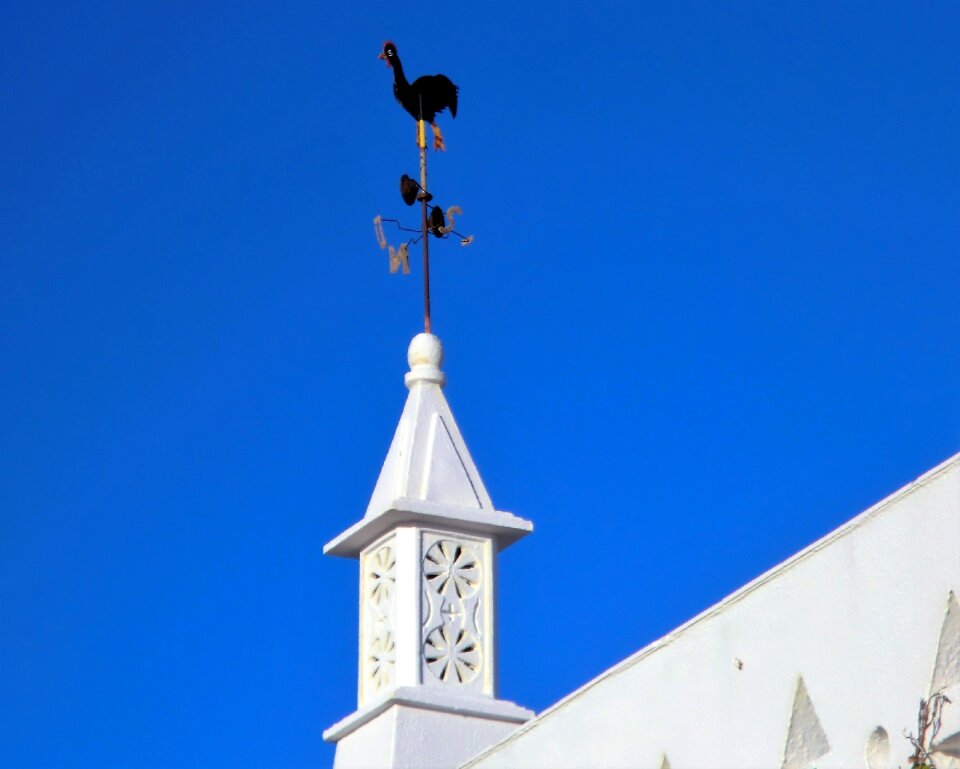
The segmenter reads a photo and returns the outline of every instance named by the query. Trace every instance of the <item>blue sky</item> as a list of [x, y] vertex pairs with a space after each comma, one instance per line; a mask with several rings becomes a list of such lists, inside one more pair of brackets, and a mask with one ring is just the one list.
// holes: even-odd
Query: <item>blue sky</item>
[[410, 216], [396, 193], [396, 177], [417, 170], [412, 121], [392, 99], [389, 71], [375, 58], [385, 38], [395, 41], [409, 75], [445, 72], [462, 88], [459, 118], [441, 117], [449, 152], [431, 158], [431, 186], [443, 204], [460, 203], [473, 246], [439, 245], [433, 252], [434, 327], [447, 349], [448, 398], [496, 505], [534, 520], [536, 533], [503, 554], [500, 581], [500, 693], [538, 711], [960, 449], [960, 268], [958, 264], [960, 9], [955, 3], [451, 3], [415, 11], [408, 3], [7, 3], [0, 26], [0, 618], [0, 762], [3, 767], [328, 767], [333, 753], [319, 735], [356, 704], [356, 563], [322, 557], [322, 544], [361, 517], [404, 401], [405, 346], [420, 324], [420, 275], [390, 275], [369, 223], [374, 214]]

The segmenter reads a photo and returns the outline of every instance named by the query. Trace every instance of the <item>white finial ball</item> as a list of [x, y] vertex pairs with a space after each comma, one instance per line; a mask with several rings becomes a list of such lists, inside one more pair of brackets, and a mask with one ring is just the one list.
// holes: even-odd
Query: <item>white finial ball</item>
[[439, 367], [443, 360], [443, 352], [441, 343], [437, 337], [427, 333], [421, 333], [414, 337], [408, 349], [408, 361], [411, 370], [405, 376], [405, 384], [410, 388], [418, 384], [433, 384], [443, 387], [445, 383], [445, 377]]
[[411, 370], [418, 366], [428, 366], [438, 369], [443, 362], [443, 349], [440, 341], [436, 336], [426, 333], [420, 333], [413, 338], [408, 349], [408, 360]]

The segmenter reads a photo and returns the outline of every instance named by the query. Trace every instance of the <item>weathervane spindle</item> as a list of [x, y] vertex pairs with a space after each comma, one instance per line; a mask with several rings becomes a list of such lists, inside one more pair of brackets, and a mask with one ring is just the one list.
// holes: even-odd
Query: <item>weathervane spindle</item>
[[424, 333], [431, 333], [431, 317], [429, 271], [428, 207], [427, 180], [427, 160], [425, 126], [425, 122], [421, 117], [418, 121], [417, 136], [420, 160], [420, 184], [421, 190], [419, 194], [422, 205], [423, 272], [424, 282]]

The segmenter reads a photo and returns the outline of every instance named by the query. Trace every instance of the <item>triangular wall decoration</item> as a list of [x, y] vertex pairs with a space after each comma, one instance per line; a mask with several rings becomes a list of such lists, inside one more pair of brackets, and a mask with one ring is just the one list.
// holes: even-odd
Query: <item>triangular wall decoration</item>
[[933, 748], [933, 752], [954, 760], [960, 759], [960, 732], [957, 732], [939, 741]]
[[955, 594], [951, 591], [948, 596], [946, 613], [942, 624], [930, 690], [930, 694], [943, 690], [960, 682], [960, 605]]
[[802, 677], [800, 677], [797, 684], [783, 755], [781, 769], [809, 769], [815, 761], [829, 752], [830, 748], [827, 738], [816, 714]]

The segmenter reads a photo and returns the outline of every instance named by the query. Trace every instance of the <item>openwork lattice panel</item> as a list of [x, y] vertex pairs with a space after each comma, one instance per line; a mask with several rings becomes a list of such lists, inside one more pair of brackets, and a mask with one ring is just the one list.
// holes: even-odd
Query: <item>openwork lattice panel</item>
[[388, 689], [394, 684], [396, 659], [395, 629], [396, 625], [396, 538], [391, 538], [372, 547], [362, 555], [361, 562], [362, 619], [361, 630], [361, 669], [360, 694], [361, 702]]
[[427, 685], [451, 685], [486, 692], [489, 678], [487, 674], [489, 631], [485, 615], [490, 599], [489, 542], [462, 536], [426, 531], [422, 534], [421, 569], [423, 595], [421, 616], [422, 624], [422, 682]]

